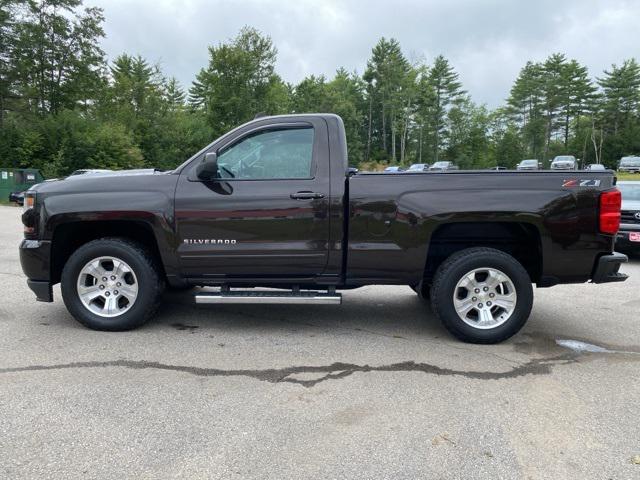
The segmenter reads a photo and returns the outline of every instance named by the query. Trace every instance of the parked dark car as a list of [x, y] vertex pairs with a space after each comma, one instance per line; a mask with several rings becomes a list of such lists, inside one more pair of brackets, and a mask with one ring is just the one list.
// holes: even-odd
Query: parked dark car
[[627, 156], [629, 157], [624, 157], [620, 160], [618, 168], [618, 172], [635, 173], [640, 173], [640, 157], [634, 156]]
[[9, 201], [13, 203], [17, 203], [18, 205], [23, 206], [24, 202], [24, 191], [20, 191], [22, 192], [11, 192], [9, 196]]
[[615, 188], [613, 172], [581, 172], [574, 179], [563, 172], [446, 171], [397, 175], [349, 173], [345, 132], [341, 117], [329, 114], [260, 117], [221, 136], [173, 171], [110, 175], [82, 175], [75, 179], [40, 183], [27, 191], [22, 219], [25, 238], [19, 247], [21, 262], [29, 286], [40, 301], [53, 302], [52, 285], [60, 283], [65, 306], [78, 321], [92, 329], [117, 331], [140, 327], [157, 311], [165, 284], [177, 289], [193, 286], [216, 287], [194, 292], [194, 302], [203, 304], [260, 303], [339, 304], [342, 299], [339, 291], [375, 284], [406, 285], [430, 301], [434, 312], [452, 334], [467, 342], [494, 343], [514, 335], [527, 322], [533, 303], [533, 288], [568, 283], [624, 281], [627, 277], [617, 271], [628, 257], [612, 251], [620, 220], [620, 192]]
[[433, 164], [429, 169], [431, 171], [438, 171], [457, 170], [459, 169], [457, 165], [450, 161], [438, 161]]
[[526, 159], [522, 161], [517, 165], [516, 169], [520, 171], [525, 170], [538, 170], [542, 167], [541, 166], [540, 162], [536, 159]]
[[412, 164], [407, 170], [407, 172], [421, 172], [428, 171], [429, 169], [429, 164], [423, 163], [415, 163], [417, 164]]
[[616, 245], [621, 251], [640, 253], [640, 181], [619, 181], [618, 187], [622, 194], [622, 206], [620, 230], [617, 236]]

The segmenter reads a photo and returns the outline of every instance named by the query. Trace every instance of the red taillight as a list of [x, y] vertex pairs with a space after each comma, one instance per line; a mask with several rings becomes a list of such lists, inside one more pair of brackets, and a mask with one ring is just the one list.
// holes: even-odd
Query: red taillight
[[615, 234], [619, 231], [621, 216], [620, 212], [621, 208], [621, 192], [618, 190], [611, 190], [600, 194], [600, 204], [599, 225], [601, 233], [610, 234]]

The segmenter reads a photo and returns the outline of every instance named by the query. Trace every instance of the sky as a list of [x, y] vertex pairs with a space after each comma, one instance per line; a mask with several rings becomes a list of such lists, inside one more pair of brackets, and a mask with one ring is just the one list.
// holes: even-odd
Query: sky
[[287, 82], [295, 83], [312, 74], [331, 77], [339, 67], [362, 74], [374, 44], [383, 36], [396, 38], [410, 61], [425, 61], [428, 65], [439, 53], [448, 58], [474, 101], [493, 108], [503, 104], [519, 71], [528, 60], [541, 61], [553, 52], [561, 52], [587, 66], [592, 77], [602, 76], [602, 71], [631, 57], [640, 58], [640, 1], [628, 0], [385, 0], [277, 0], [85, 0], [85, 5], [102, 7], [106, 17], [103, 48], [111, 60], [120, 53], [139, 54], [152, 63], [158, 63], [166, 76], [175, 76], [187, 90], [197, 72], [208, 64], [208, 47], [232, 39], [245, 24], [254, 27], [271, 37], [278, 51], [277, 72]]

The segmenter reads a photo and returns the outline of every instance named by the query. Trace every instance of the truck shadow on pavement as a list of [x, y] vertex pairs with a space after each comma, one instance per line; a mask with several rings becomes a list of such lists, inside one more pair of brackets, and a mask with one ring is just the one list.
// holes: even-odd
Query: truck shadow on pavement
[[[190, 294], [169, 292], [164, 297], [161, 312], [146, 328], [167, 324], [179, 331], [194, 333], [202, 330], [223, 328], [227, 331], [259, 331], [273, 333], [282, 330], [289, 332], [313, 335], [321, 333], [359, 332], [399, 339], [419, 339], [423, 340], [436, 339], [450, 336], [434, 316], [428, 303], [419, 299], [408, 287], [406, 294], [372, 301], [359, 294], [347, 293], [342, 306], [320, 305], [241, 305], [195, 305]], [[189, 318], [188, 322], [175, 322], [176, 318]]]

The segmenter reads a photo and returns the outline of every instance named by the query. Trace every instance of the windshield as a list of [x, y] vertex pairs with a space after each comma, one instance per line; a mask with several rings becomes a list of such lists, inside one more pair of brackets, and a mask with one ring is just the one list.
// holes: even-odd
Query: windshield
[[563, 162], [573, 162], [575, 161], [575, 157], [571, 156], [567, 156], [565, 155], [563, 156], [556, 156], [553, 161], [556, 162], [562, 161]]
[[621, 183], [617, 185], [621, 192], [623, 200], [630, 201], [640, 201], [640, 181], [636, 184], [623, 184]]
[[521, 163], [522, 166], [536, 166], [538, 165], [538, 161], [534, 159], [530, 160], [523, 160]]
[[631, 166], [637, 167], [635, 166], [640, 166], [640, 157], [623, 157], [620, 162], [620, 166], [628, 167]]

